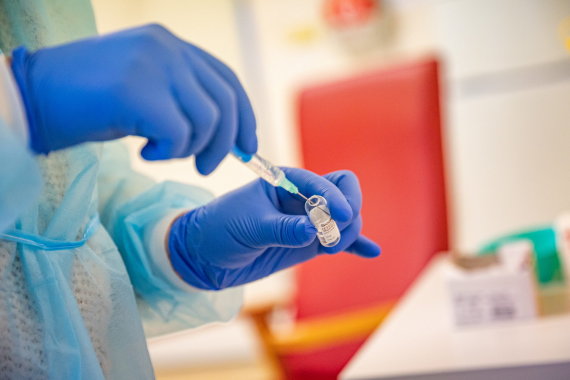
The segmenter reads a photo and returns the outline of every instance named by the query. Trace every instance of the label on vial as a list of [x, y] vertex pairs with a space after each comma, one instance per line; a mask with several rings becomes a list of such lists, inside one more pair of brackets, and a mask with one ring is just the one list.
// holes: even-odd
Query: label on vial
[[320, 224], [320, 231], [322, 234], [323, 239], [328, 243], [333, 241], [337, 238], [336, 229], [336, 225], [333, 219], [329, 219], [327, 222], [323, 223]]

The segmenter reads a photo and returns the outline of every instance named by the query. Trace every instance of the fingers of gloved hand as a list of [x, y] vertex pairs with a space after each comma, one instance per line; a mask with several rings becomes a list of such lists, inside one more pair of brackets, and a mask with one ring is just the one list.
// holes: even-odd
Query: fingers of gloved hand
[[220, 118], [220, 111], [217, 105], [196, 80], [188, 70], [177, 74], [177, 81], [174, 86], [174, 96], [178, 102], [182, 111], [193, 127], [192, 132], [188, 146], [184, 153], [184, 158], [202, 151], [206, 146], [215, 134]]
[[362, 205], [362, 193], [358, 179], [354, 173], [348, 170], [340, 170], [324, 175], [324, 177], [337, 186], [342, 193], [343, 193], [351, 207], [354, 216], [359, 215]]
[[341, 190], [333, 183], [327, 179], [309, 171], [303, 169], [289, 168], [283, 168], [287, 178], [297, 186], [302, 194], [308, 197], [315, 195], [321, 195], [327, 200], [328, 206], [331, 212], [331, 217], [338, 222], [349, 222], [353, 217], [352, 209], [347, 199]]
[[235, 93], [231, 86], [205, 62], [199, 56], [188, 56], [197, 78], [205, 90], [216, 103], [220, 111], [220, 117], [216, 131], [207, 145], [196, 157], [196, 166], [199, 172], [204, 175], [210, 174], [219, 164], [235, 144], [238, 126], [238, 117], [237, 98]]
[[339, 229], [341, 229], [341, 238], [338, 244], [332, 247], [328, 247], [320, 246], [319, 251], [329, 254], [334, 254], [345, 250], [356, 241], [362, 229], [362, 219], [359, 214], [348, 226], [341, 228], [339, 224]]
[[319, 242], [316, 240], [304, 248], [294, 248], [276, 247], [268, 249], [259, 257], [255, 260], [255, 265], [265, 268], [265, 276], [309, 260], [317, 256], [318, 254], [318, 250]]
[[258, 143], [256, 133], [256, 121], [254, 112], [248, 96], [245, 90], [234, 72], [230, 68], [213, 56], [198, 47], [189, 44], [189, 48], [211, 65], [214, 70], [226, 80], [229, 85], [233, 87], [237, 98], [239, 116], [239, 126], [236, 144], [243, 152], [249, 154], [254, 154], [257, 150]]
[[141, 152], [142, 157], [147, 160], [158, 160], [181, 157], [186, 149], [190, 139], [191, 127], [187, 120], [174, 102], [165, 102], [159, 109], [155, 107], [147, 109], [145, 115], [143, 115], [140, 130], [135, 131], [137, 135], [145, 137], [149, 140]]
[[259, 230], [251, 234], [251, 242], [245, 242], [253, 248], [259, 248], [275, 246], [290, 247], [303, 247], [308, 245], [314, 241], [316, 237], [316, 229], [310, 222], [308, 216], [292, 215], [280, 215], [272, 217], [268, 217], [261, 221], [258, 225]]
[[362, 235], [360, 235], [353, 244], [348, 247], [345, 251], [347, 252], [356, 254], [363, 257], [369, 258], [373, 258], [378, 256], [381, 254], [381, 250], [380, 246], [368, 238]]

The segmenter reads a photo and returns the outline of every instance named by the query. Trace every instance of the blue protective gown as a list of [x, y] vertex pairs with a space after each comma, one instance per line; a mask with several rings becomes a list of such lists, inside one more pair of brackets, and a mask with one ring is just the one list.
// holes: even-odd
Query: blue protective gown
[[[148, 238], [161, 218], [174, 209], [190, 209], [208, 201], [211, 195], [199, 188], [170, 182], [157, 184], [131, 170], [126, 150], [116, 143], [86, 144], [44, 156], [34, 156], [9, 120], [0, 118], [0, 263], [0, 379], [145, 379], [154, 378], [143, 331], [150, 335], [198, 325], [215, 320], [227, 320], [237, 311], [241, 302], [240, 289], [217, 292], [199, 291], [178, 283], [165, 273], [150, 249]], [[38, 0], [34, 1], [0, 1], [0, 48], [7, 53], [20, 44], [33, 49], [91, 35], [96, 32], [91, 6], [87, 0]], [[0, 99], [0, 109], [10, 103]]]

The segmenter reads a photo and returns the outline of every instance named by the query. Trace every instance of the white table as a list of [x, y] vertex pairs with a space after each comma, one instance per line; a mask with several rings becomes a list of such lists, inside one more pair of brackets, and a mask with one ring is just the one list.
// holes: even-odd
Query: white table
[[445, 379], [478, 380], [482, 379], [521, 380], [538, 379], [542, 380], [559, 379], [570, 380], [570, 314], [546, 317], [528, 321], [506, 322], [499, 324], [457, 329], [452, 322], [452, 315], [448, 301], [443, 275], [446, 266], [450, 265], [447, 255], [438, 255], [429, 264], [388, 318], [370, 338], [340, 374], [340, 379], [346, 380], [367, 379], [420, 379], [424, 380]]

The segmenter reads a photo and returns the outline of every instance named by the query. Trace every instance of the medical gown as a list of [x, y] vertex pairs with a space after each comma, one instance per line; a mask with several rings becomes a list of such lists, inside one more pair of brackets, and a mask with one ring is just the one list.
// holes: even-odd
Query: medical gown
[[[0, 174], [0, 334], [0, 379], [153, 379], [153, 373], [144, 336], [159, 334], [218, 320], [227, 320], [237, 312], [241, 302], [240, 288], [213, 293], [194, 289], [178, 278], [170, 266], [164, 250], [156, 249], [156, 239], [164, 241], [169, 215], [205, 204], [211, 197], [209, 193], [196, 187], [172, 182], [156, 184], [131, 169], [126, 150], [118, 142], [85, 144], [44, 156], [33, 155], [27, 147], [24, 120], [9, 71], [4, 64], [0, 78]], [[38, 1], [0, 1], [0, 48], [7, 53], [20, 44], [34, 49], [96, 34], [91, 5], [85, 0]]]

